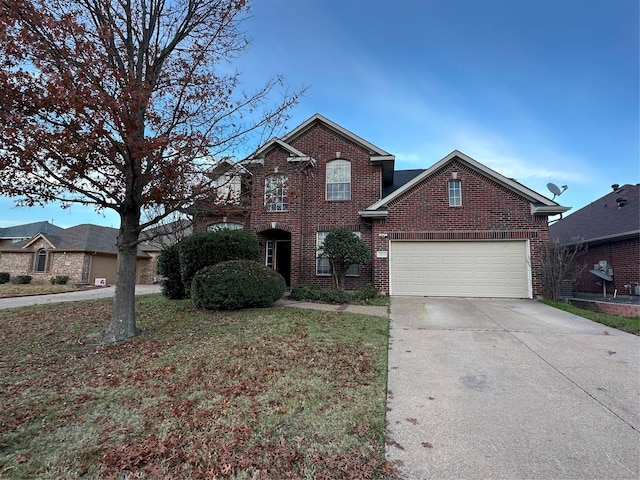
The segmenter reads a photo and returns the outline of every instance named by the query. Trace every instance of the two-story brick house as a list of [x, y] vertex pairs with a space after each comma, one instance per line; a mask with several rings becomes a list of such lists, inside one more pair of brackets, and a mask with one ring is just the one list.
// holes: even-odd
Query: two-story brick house
[[[548, 240], [548, 216], [569, 210], [513, 180], [504, 177], [456, 150], [427, 169], [394, 171], [394, 156], [320, 115], [316, 114], [283, 137], [268, 142], [253, 155], [230, 168], [235, 173], [220, 182], [221, 195], [207, 207], [201, 205], [196, 216], [195, 230], [224, 227], [249, 229], [257, 236], [262, 249], [264, 262], [281, 273], [290, 285], [305, 283], [329, 287], [331, 280], [327, 259], [318, 258], [317, 249], [331, 228], [345, 227], [358, 234], [371, 249], [372, 265], [353, 266], [348, 273], [346, 287], [352, 289], [371, 283], [386, 294], [404, 295], [503, 297], [530, 297], [540, 294], [540, 249]], [[218, 201], [233, 196], [234, 202]]]

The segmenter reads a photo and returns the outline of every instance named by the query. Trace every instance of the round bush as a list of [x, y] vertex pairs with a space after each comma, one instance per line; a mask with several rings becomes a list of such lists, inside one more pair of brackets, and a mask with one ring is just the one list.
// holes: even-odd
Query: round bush
[[284, 278], [272, 269], [255, 261], [235, 260], [221, 263], [203, 268], [196, 273], [191, 284], [191, 297], [196, 308], [218, 310], [232, 310], [250, 307], [266, 307], [270, 306], [283, 295], [286, 287]]

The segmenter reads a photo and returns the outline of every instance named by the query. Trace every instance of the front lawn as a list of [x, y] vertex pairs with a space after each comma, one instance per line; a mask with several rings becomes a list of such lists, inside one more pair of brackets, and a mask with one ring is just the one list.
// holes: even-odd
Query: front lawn
[[354, 314], [290, 309], [266, 309], [221, 313], [194, 311], [189, 301], [170, 301], [159, 295], [138, 296], [138, 319], [145, 333], [135, 339], [105, 347], [90, 346], [87, 333], [97, 331], [110, 313], [111, 300], [68, 303], [0, 311], [0, 478], [21, 478], [274, 479], [302, 479], [393, 478], [384, 460], [388, 319]]
[[596, 312], [579, 308], [569, 303], [563, 302], [556, 302], [549, 300], [541, 300], [546, 304], [550, 305], [554, 307], [574, 314], [616, 329], [617, 329], [640, 336], [640, 317], [622, 317], [599, 312]]

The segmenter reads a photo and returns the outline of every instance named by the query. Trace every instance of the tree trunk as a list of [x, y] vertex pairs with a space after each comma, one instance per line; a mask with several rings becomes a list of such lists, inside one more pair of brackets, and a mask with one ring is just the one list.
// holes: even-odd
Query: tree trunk
[[121, 341], [137, 335], [135, 312], [135, 291], [137, 256], [137, 245], [139, 234], [138, 229], [140, 216], [134, 212], [127, 214], [121, 214], [121, 225], [118, 237], [117, 280], [112, 315], [103, 330], [102, 342], [106, 344]]
[[341, 262], [330, 259], [331, 270], [333, 283], [335, 288], [340, 290], [344, 290], [346, 268], [344, 266], [343, 262]]

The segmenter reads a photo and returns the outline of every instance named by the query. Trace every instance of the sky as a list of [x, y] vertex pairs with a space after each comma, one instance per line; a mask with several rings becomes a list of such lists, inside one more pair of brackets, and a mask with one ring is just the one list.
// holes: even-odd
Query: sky
[[[396, 169], [427, 168], [457, 149], [488, 167], [548, 197], [554, 197], [547, 188], [547, 183], [569, 186], [555, 201], [575, 211], [611, 191], [611, 184], [640, 184], [640, 13], [638, 0], [260, 0], [253, 2], [251, 15], [241, 26], [251, 40], [248, 51], [232, 63], [241, 73], [242, 87], [252, 91], [273, 75], [281, 75], [291, 92], [305, 86], [309, 89], [291, 113], [288, 129], [293, 129], [317, 112], [396, 157]], [[0, 196], [0, 227], [47, 220], [63, 228], [85, 223], [119, 227], [119, 218], [114, 214], [75, 206], [63, 211], [57, 205], [17, 209], [7, 197]]]

